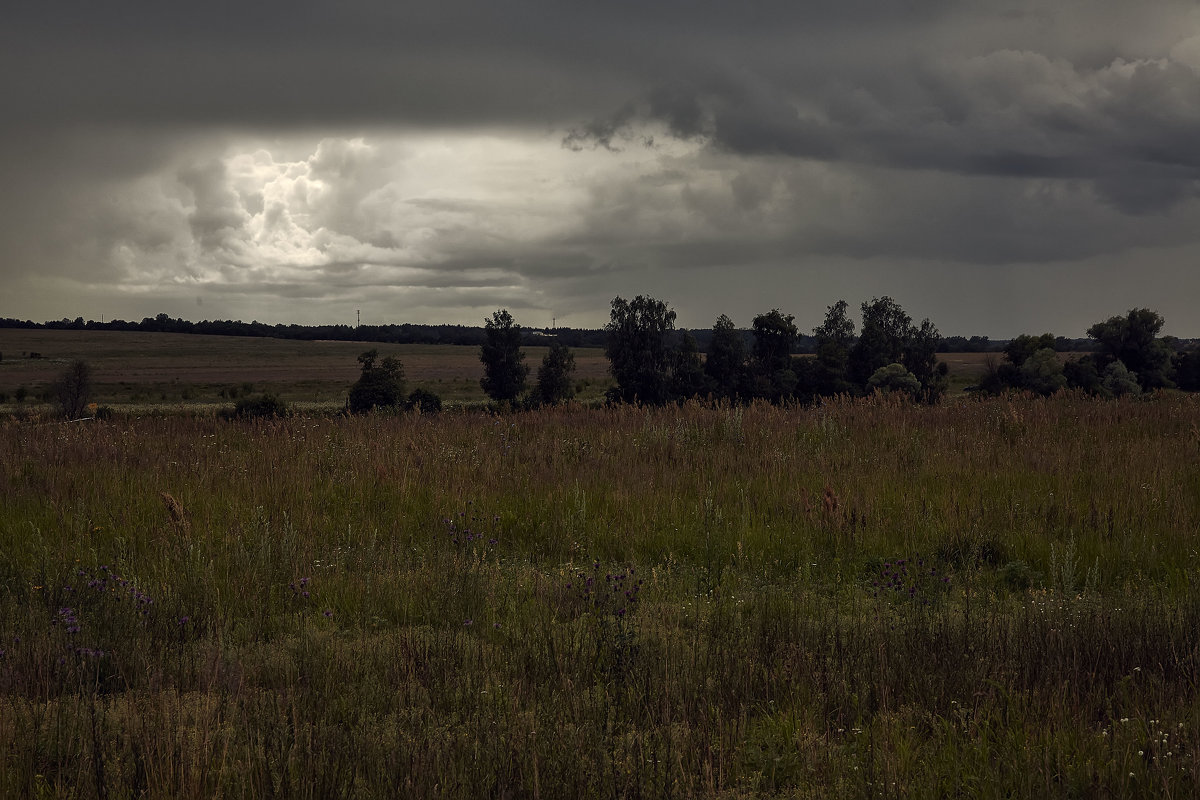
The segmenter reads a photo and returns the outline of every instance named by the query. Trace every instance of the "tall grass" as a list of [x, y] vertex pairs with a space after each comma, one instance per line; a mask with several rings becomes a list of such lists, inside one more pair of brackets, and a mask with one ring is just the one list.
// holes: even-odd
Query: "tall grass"
[[0, 429], [0, 796], [149, 797], [387, 796], [696, 797], [1195, 796], [1200, 766], [1198, 520], [1200, 513], [1200, 406], [1190, 397], [1104, 403], [1061, 396], [917, 407], [883, 401], [837, 401], [815, 408], [553, 409], [513, 416], [455, 415], [233, 423], [187, 416]]

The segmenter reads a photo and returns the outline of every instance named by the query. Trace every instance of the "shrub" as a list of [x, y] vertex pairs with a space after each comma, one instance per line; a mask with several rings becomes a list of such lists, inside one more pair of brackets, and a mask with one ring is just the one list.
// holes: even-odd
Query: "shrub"
[[896, 392], [903, 392], [915, 396], [921, 391], [921, 385], [918, 379], [900, 363], [892, 363], [877, 369], [870, 377], [868, 381], [869, 386], [886, 394]]
[[408, 410], [416, 410], [423, 414], [430, 414], [439, 413], [442, 409], [442, 401], [439, 395], [431, 391], [421, 388], [416, 388], [408, 397], [404, 407]]
[[256, 398], [244, 397], [238, 400], [235, 406], [234, 416], [239, 419], [260, 418], [271, 418], [287, 416], [289, 412], [286, 403], [271, 393], [266, 393]]
[[52, 385], [52, 391], [62, 415], [72, 419], [82, 417], [89, 403], [92, 390], [91, 369], [87, 362], [78, 359], [73, 361]]

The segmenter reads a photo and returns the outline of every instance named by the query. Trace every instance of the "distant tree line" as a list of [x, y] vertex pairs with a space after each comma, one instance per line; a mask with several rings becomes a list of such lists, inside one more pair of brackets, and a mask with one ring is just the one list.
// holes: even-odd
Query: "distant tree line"
[[884, 296], [862, 304], [861, 328], [857, 333], [844, 300], [829, 307], [824, 322], [812, 330], [812, 357], [802, 354], [798, 346], [801, 336], [793, 315], [774, 309], [753, 318], [748, 340], [729, 317], [720, 315], [706, 338], [704, 349], [690, 332], [674, 330], [675, 313], [662, 301], [641, 295], [630, 301], [617, 296], [612, 302], [605, 348], [616, 384], [609, 399], [655, 405], [697, 397], [743, 402], [759, 399], [775, 403], [812, 402], [822, 396], [899, 392], [925, 402], [935, 402], [947, 388], [947, 367], [935, 358], [942, 337], [928, 318], [917, 324], [892, 298]]
[[[102, 322], [80, 318], [41, 322], [0, 317], [0, 328], [62, 330], [100, 330], [264, 337], [300, 340], [354, 341], [391, 344], [445, 344], [478, 347], [486, 341], [486, 328], [460, 325], [393, 324], [381, 325], [325, 325], [269, 324], [256, 321], [208, 320], [193, 322], [162, 313], [137, 321], [114, 320]], [[571, 348], [601, 348], [607, 344], [607, 330], [563, 327], [550, 329], [522, 328], [522, 345], [529, 346], [557, 342]], [[1006, 340], [991, 340], [985, 336], [951, 336], [940, 339], [937, 350], [946, 353], [971, 352], [1000, 352], [1006, 344]], [[1056, 337], [1054, 348], [1060, 352], [1082, 352], [1094, 349], [1097, 345], [1093, 340]], [[818, 346], [817, 338], [812, 334], [798, 332], [793, 349], [797, 354], [815, 354]], [[706, 351], [714, 333], [713, 329], [689, 329], [699, 350]], [[739, 331], [747, 346], [752, 342], [752, 332], [747, 329]]]

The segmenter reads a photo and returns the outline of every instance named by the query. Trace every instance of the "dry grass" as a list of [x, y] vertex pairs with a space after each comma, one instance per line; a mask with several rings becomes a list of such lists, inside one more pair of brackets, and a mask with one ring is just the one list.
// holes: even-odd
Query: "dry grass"
[[840, 401], [812, 410], [770, 408], [556, 409], [525, 415], [303, 419], [250, 425], [179, 416], [72, 426], [0, 424], [0, 783], [0, 795], [96, 797], [440, 796], [585, 797], [1190, 797], [1200, 789], [1200, 554], [1200, 404], [1186, 395], [1107, 404], [1061, 395], [1047, 400], [1002, 399], [925, 408], [878, 401]]

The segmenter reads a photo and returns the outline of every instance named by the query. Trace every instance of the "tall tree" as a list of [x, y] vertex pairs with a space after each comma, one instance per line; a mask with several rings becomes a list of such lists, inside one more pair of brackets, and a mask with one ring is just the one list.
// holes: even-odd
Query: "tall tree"
[[754, 374], [755, 393], [774, 401], [780, 401], [790, 396], [796, 388], [798, 378], [791, 366], [791, 352], [798, 338], [798, 330], [795, 325], [793, 315], [785, 315], [776, 308], [754, 318], [752, 325], [754, 339], [752, 347], [752, 362]]
[[495, 401], [514, 401], [524, 392], [529, 369], [524, 363], [525, 356], [521, 349], [521, 327], [517, 325], [507, 309], [498, 309], [485, 323], [485, 340], [480, 349], [480, 360], [484, 366], [485, 374], [480, 383], [485, 393]]
[[854, 322], [847, 316], [848, 304], [844, 299], [828, 307], [825, 321], [813, 330], [816, 341], [816, 366], [813, 370], [814, 390], [816, 394], [828, 396], [851, 392], [853, 387], [847, 379], [849, 354], [854, 342]]
[[377, 365], [378, 351], [374, 348], [359, 355], [358, 360], [361, 366], [361, 375], [349, 392], [348, 407], [351, 413], [364, 413], [376, 408], [397, 408], [403, 402], [405, 384], [403, 367], [400, 361], [394, 357], [386, 357]]
[[695, 338], [685, 329], [679, 338], [679, 344], [675, 347], [672, 362], [672, 372], [669, 390], [674, 399], [684, 399], [707, 395], [709, 385]]
[[1164, 324], [1164, 318], [1152, 310], [1134, 308], [1125, 317], [1115, 316], [1103, 322], [1096, 323], [1087, 330], [1088, 335], [1102, 346], [1106, 364], [1120, 360], [1129, 372], [1136, 373], [1140, 388], [1148, 390], [1173, 386], [1171, 379], [1171, 362], [1173, 349], [1158, 335]]
[[556, 341], [551, 344], [549, 350], [537, 372], [537, 398], [541, 403], [554, 404], [571, 399], [576, 391], [570, 375], [575, 371], [574, 355], [566, 345]]
[[54, 383], [52, 389], [57, 401], [62, 415], [70, 419], [82, 417], [91, 399], [92, 385], [92, 374], [90, 366], [86, 361], [77, 359], [71, 362]]
[[625, 402], [640, 402], [652, 405], [662, 405], [668, 401], [672, 368], [673, 350], [669, 336], [674, 327], [676, 314], [665, 302], [639, 295], [630, 302], [618, 296], [612, 302], [609, 322], [605, 329], [607, 337], [605, 350], [610, 362], [610, 370], [617, 383], [613, 396]]
[[948, 383], [948, 368], [944, 362], [938, 362], [936, 357], [938, 344], [941, 340], [940, 332], [929, 319], [925, 317], [920, 326], [910, 326], [904, 345], [902, 363], [920, 383], [922, 388], [917, 397], [927, 402], [935, 402], [946, 390]]
[[735, 399], [744, 392], [746, 380], [746, 364], [747, 354], [744, 339], [741, 332], [736, 329], [732, 320], [723, 314], [715, 321], [703, 368], [709, 380], [711, 390], [718, 398]]
[[912, 326], [911, 317], [889, 296], [862, 303], [862, 324], [859, 339], [849, 353], [848, 366], [849, 378], [860, 387], [865, 387], [870, 377], [880, 368], [893, 363], [902, 363], [906, 341]]

